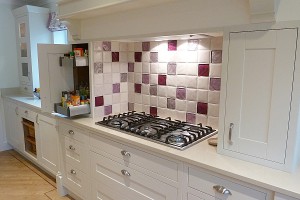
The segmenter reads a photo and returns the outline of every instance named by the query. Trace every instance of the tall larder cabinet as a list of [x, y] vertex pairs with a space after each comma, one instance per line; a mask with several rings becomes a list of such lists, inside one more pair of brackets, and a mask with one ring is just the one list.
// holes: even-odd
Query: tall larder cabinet
[[39, 73], [37, 49], [37, 44], [42, 43], [47, 44], [52, 43], [52, 33], [47, 29], [47, 25], [49, 16], [49, 10], [50, 9], [27, 5], [22, 7], [18, 8], [13, 11], [15, 17], [16, 27], [17, 46], [19, 71], [20, 83], [20, 89], [22, 93], [28, 94], [32, 94], [33, 88], [40, 88], [39, 77]]

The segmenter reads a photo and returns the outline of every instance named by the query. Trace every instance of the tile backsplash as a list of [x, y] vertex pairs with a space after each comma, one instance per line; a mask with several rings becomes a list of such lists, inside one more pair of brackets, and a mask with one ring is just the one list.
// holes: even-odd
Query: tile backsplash
[[94, 110], [95, 116], [99, 117], [113, 113], [117, 113], [124, 112], [128, 110], [142, 111], [163, 117], [168, 117], [192, 123], [201, 123], [217, 128], [218, 124], [221, 68], [222, 58], [222, 37], [211, 38], [184, 40], [172, 40], [156, 42], [137, 42], [131, 43], [111, 42], [107, 41], [103, 42], [94, 42], [94, 88], [95, 104]]

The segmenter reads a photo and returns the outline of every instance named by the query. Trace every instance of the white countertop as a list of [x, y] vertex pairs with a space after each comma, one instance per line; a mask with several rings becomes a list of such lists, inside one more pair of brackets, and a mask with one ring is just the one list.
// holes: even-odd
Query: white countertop
[[23, 94], [7, 94], [9, 95], [5, 95], [4, 98], [7, 98], [15, 101], [18, 102], [25, 104], [26, 107], [29, 107], [35, 110], [36, 110], [40, 111], [41, 109], [41, 100], [36, 97], [21, 95]]
[[150, 151], [156, 153], [178, 160], [227, 176], [233, 178], [280, 193], [296, 198], [300, 198], [300, 169], [293, 173], [289, 173], [255, 164], [230, 157], [218, 154], [216, 147], [211, 146], [205, 141], [199, 143], [182, 151], [140, 138], [101, 126], [95, 125], [95, 122], [100, 121], [100, 119], [85, 118], [79, 118], [77, 119], [59, 119], [62, 121], [76, 125], [100, 135], [107, 136], [113, 139], [125, 142], [136, 146], [142, 148], [146, 151]]

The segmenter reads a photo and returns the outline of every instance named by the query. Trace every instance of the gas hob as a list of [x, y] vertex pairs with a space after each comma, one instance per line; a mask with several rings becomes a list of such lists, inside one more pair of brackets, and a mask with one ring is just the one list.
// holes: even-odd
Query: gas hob
[[96, 122], [97, 125], [101, 125], [109, 127], [114, 129], [121, 130], [122, 133], [126, 133], [132, 135], [152, 141], [168, 146], [178, 149], [183, 150], [216, 134], [218, 131], [209, 126], [202, 126], [202, 124], [195, 125], [180, 121], [176, 120], [173, 120], [169, 117], [164, 119], [157, 117], [144, 113], [138, 113], [134, 112], [130, 112], [112, 116], [104, 117], [102, 121]]

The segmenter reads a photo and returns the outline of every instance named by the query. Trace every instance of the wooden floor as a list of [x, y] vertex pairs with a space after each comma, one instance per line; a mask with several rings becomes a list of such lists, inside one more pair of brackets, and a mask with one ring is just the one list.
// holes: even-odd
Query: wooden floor
[[49, 177], [43, 173], [37, 168], [14, 151], [7, 151], [3, 152], [0, 152], [0, 200], [51, 200], [69, 200], [72, 198], [66, 197], [61, 197], [57, 194], [55, 186], [55, 182], [53, 178]]

